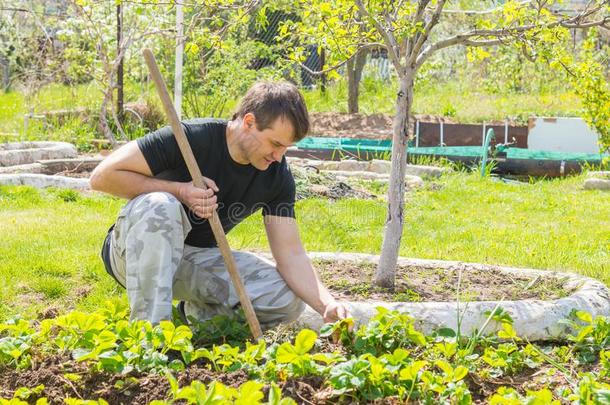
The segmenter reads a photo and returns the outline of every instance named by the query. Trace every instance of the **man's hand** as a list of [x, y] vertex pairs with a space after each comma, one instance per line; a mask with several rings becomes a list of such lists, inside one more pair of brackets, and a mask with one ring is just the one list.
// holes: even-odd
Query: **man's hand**
[[333, 300], [326, 307], [324, 312], [323, 317], [325, 323], [331, 323], [351, 316], [345, 304], [339, 301]]
[[179, 189], [178, 199], [190, 209], [194, 213], [201, 218], [207, 219], [211, 217], [213, 213], [218, 207], [217, 200], [217, 196], [215, 195], [219, 190], [215, 182], [209, 178], [203, 177], [204, 181], [208, 188], [205, 190], [194, 186], [192, 182], [186, 183], [182, 183]]

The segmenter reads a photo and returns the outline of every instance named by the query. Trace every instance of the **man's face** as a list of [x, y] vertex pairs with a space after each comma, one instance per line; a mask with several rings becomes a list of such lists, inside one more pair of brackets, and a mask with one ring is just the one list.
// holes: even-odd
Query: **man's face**
[[288, 147], [294, 145], [294, 130], [290, 121], [281, 117], [275, 120], [270, 127], [261, 131], [257, 129], [254, 115], [250, 114], [245, 114], [242, 125], [244, 126], [243, 130], [246, 131], [247, 136], [244, 148], [249, 161], [256, 168], [260, 170], [265, 170], [275, 161], [280, 162]]

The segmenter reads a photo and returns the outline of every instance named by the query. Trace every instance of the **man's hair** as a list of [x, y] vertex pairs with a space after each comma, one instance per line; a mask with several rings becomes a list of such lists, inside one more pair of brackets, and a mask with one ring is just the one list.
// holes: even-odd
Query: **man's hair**
[[270, 127], [279, 118], [288, 119], [291, 123], [294, 129], [294, 141], [298, 141], [304, 138], [309, 131], [310, 125], [308, 112], [303, 97], [295, 85], [288, 82], [273, 82], [265, 81], [256, 83], [251, 87], [241, 101], [238, 108], [234, 114], [232, 119], [242, 118], [248, 113], [254, 114], [256, 122], [257, 129], [261, 131]]

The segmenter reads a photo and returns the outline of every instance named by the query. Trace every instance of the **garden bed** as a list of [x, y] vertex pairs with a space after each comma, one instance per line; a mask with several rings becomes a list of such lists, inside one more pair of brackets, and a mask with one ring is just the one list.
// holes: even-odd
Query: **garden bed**
[[[587, 313], [576, 313], [575, 329], [567, 344], [533, 345], [515, 336], [510, 317], [500, 311], [493, 319], [504, 326], [498, 337], [459, 339], [446, 332], [427, 337], [415, 329], [412, 318], [393, 312], [380, 311], [369, 323], [349, 332], [346, 322], [328, 326], [318, 334], [313, 331], [282, 328], [266, 332], [259, 343], [243, 342], [245, 323], [242, 319], [218, 319], [206, 324], [193, 325], [193, 333], [185, 326], [167, 323], [154, 327], [147, 323], [131, 324], [126, 322], [127, 308], [107, 304], [102, 310], [90, 314], [74, 312], [43, 322], [22, 320], [0, 324], [0, 399], [17, 398], [32, 403], [42, 397], [52, 404], [61, 404], [67, 398], [83, 400], [104, 400], [111, 404], [146, 404], [158, 399], [157, 404], [188, 403], [292, 404], [367, 403], [375, 404], [432, 403], [487, 404], [493, 398], [497, 404], [550, 404], [552, 399], [561, 399], [563, 403], [602, 403], [609, 388], [610, 366], [610, 325], [607, 318], [592, 319]], [[330, 338], [334, 331], [338, 335], [336, 344]]]
[[[487, 334], [496, 332], [501, 325], [488, 323], [487, 315], [501, 308], [513, 317], [515, 329], [520, 336], [531, 341], [558, 340], [569, 334], [569, 329], [561, 320], [567, 318], [575, 310], [586, 311], [595, 316], [610, 316], [610, 291], [608, 287], [596, 280], [571, 273], [564, 273], [532, 269], [438, 260], [398, 258], [397, 290], [388, 293], [371, 286], [369, 281], [380, 256], [354, 253], [340, 253], [310, 252], [312, 259], [338, 266], [336, 272], [332, 269], [323, 276], [330, 288], [334, 290], [343, 298], [358, 324], [365, 324], [373, 318], [378, 306], [415, 317], [417, 327], [426, 333], [431, 333], [444, 328], [459, 329], [466, 335], [480, 332], [483, 328]], [[322, 327], [322, 317], [308, 307], [299, 319], [301, 325], [314, 329]], [[458, 284], [460, 289], [459, 298], [457, 292]]]
[[487, 301], [536, 299], [543, 300], [554, 300], [570, 295], [576, 290], [576, 286], [565, 287], [566, 278], [553, 276], [545, 278], [533, 275], [512, 275], [484, 269], [470, 269], [465, 265], [448, 268], [430, 268], [414, 266], [396, 266], [396, 285], [393, 291], [374, 286], [372, 282], [376, 266], [370, 263], [358, 262], [336, 262], [325, 260], [316, 260], [315, 265], [322, 279], [336, 296], [352, 301], [371, 300], [409, 302], [435, 301], [440, 302], [454, 301], [458, 298], [463, 301]]

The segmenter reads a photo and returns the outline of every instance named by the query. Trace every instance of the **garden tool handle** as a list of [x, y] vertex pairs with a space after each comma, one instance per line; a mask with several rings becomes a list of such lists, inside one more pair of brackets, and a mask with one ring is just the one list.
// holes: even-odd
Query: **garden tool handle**
[[[207, 189], [203, 176], [198, 165], [169, 95], [166, 85], [157, 65], [154, 55], [150, 49], [144, 48], [142, 52], [152, 78], [156, 87], [174, 135], [191, 176], [195, 187]], [[216, 211], [214, 210], [209, 221], [214, 235], [221, 253], [223, 257], [228, 271], [244, 312], [253, 337], [257, 340], [262, 336], [262, 332], [251, 302], [248, 296], [243, 283], [238, 272], [236, 263], [230, 248], [225, 234]]]

